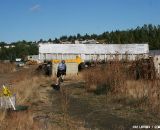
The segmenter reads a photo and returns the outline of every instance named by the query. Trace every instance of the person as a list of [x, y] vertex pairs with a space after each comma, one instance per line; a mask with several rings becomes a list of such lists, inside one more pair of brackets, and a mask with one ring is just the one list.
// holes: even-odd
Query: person
[[46, 66], [46, 70], [45, 71], [47, 76], [51, 76], [52, 72], [52, 63], [51, 62], [47, 62]]
[[[57, 82], [56, 82], [56, 85], [59, 85], [60, 84], [60, 81], [59, 80], [60, 77], [62, 78], [62, 82], [63, 82], [65, 74], [66, 75], [66, 69], [68, 68], [66, 67], [65, 60], [62, 60], [61, 63], [60, 62], [57, 69]], [[62, 76], [62, 77], [61, 76]]]

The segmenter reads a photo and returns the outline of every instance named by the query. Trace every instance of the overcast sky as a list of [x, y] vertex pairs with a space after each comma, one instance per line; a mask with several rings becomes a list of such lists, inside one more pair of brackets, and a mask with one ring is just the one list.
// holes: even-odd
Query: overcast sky
[[90, 34], [94, 33], [99, 34], [105, 31], [120, 30], [134, 28], [138, 26], [142, 26], [144, 24], [152, 24], [156, 25], [160, 24], [160, 0], [0, 0], [0, 41], [11, 42], [21, 40], [33, 41], [41, 39], [47, 40], [50, 38], [55, 39], [53, 38], [58, 37], [64, 35], [71, 35], [79, 33], [82, 34], [88, 33]]

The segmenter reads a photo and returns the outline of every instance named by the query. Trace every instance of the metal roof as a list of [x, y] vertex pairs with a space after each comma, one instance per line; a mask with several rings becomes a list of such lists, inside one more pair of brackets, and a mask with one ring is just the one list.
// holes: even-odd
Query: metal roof
[[135, 44], [137, 43], [129, 44], [52, 44], [48, 43], [50, 44], [39, 44], [39, 53], [53, 53], [58, 54], [56, 53], [67, 54], [118, 54], [116, 53], [122, 54], [126, 54], [124, 53], [131, 54], [140, 54], [149, 53], [149, 48], [148, 44]]
[[150, 50], [149, 53], [149, 55], [153, 56], [156, 55], [160, 55], [160, 50]]

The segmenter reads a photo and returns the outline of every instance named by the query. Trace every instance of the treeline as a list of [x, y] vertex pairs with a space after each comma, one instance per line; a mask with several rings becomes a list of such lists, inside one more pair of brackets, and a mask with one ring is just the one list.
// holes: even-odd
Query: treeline
[[22, 58], [24, 61], [26, 58], [26, 56], [31, 55], [37, 55], [38, 53], [38, 47], [36, 43], [34, 42], [29, 42], [22, 40], [24, 41], [20, 41], [13, 43], [9, 44], [3, 43], [5, 42], [0, 42], [0, 60], [8, 60], [15, 61], [16, 58]]
[[53, 41], [50, 39], [47, 41], [57, 42], [64, 41], [68, 41], [73, 42], [75, 40], [79, 40], [94, 39], [98, 41], [100, 42], [98, 43], [114, 44], [118, 44], [135, 43], [149, 43], [150, 50], [151, 49], [160, 49], [160, 25], [158, 25], [156, 26], [151, 24], [147, 25], [146, 24], [141, 27], [138, 26], [137, 28], [133, 29], [126, 30], [122, 31], [118, 30], [110, 32], [105, 32], [99, 35], [95, 34], [87, 35], [89, 34], [82, 35], [78, 34], [75, 36], [63, 36], [58, 39], [57, 38], [54, 40]]
[[114, 44], [136, 43], [149, 43], [149, 48], [152, 49], [160, 49], [160, 25], [158, 25], [156, 26], [151, 24], [147, 25], [146, 24], [141, 27], [138, 26], [138, 27], [134, 29], [122, 30], [118, 30], [110, 32], [107, 31], [99, 35], [95, 34], [90, 34], [92, 35], [87, 34], [83, 35], [79, 34], [70, 36], [62, 36], [59, 38], [45, 40], [41, 39], [38, 41], [34, 42], [20, 41], [9, 44], [14, 46], [16, 47], [10, 47], [8, 48], [4, 47], [8, 45], [8, 44], [4, 42], [0, 42], [0, 60], [15, 60], [15, 58], [23, 58], [23, 59], [28, 55], [34, 55], [38, 54], [38, 43], [52, 42], [54, 43], [61, 44], [59, 43], [68, 41], [74, 43], [76, 39], [77, 40], [87, 40], [94, 39], [98, 41], [99, 43]]

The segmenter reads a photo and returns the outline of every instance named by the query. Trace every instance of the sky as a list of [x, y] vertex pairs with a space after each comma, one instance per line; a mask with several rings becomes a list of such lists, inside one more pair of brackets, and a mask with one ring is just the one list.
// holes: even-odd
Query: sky
[[49, 38], [54, 39], [55, 37], [59, 37], [63, 35], [75, 35], [79, 33], [83, 35], [87, 33], [90, 34], [100, 34], [106, 31], [124, 30], [134, 28], [138, 26], [142, 26], [145, 24], [152, 24], [156, 25], [160, 24], [160, 0], [0, 0], [0, 41], [9, 42], [7, 43], [14, 42], [21, 40], [33, 41], [37, 41], [41, 39], [48, 40]]

